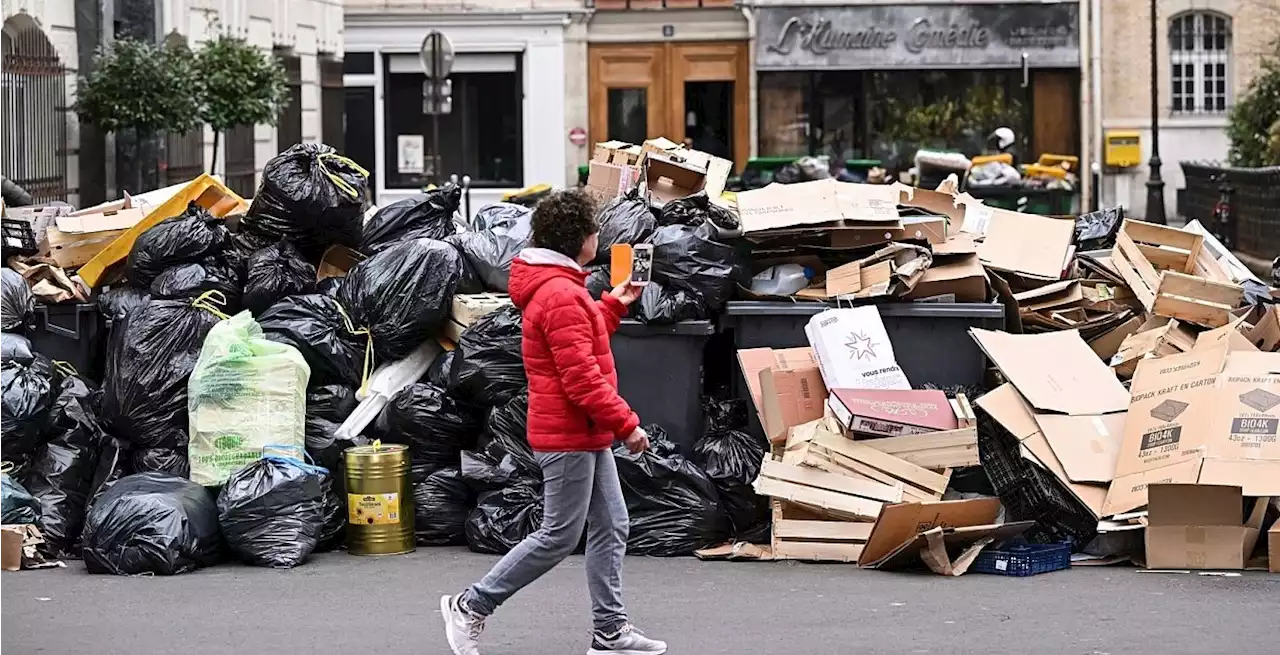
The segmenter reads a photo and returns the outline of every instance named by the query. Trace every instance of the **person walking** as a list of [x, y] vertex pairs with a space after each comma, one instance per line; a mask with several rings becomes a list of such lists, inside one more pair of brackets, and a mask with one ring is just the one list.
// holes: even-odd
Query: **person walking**
[[634, 454], [648, 449], [650, 440], [627, 402], [620, 395], [609, 339], [642, 287], [625, 283], [594, 302], [585, 287], [584, 265], [596, 259], [599, 229], [592, 200], [578, 189], [555, 192], [539, 203], [532, 216], [532, 244], [512, 261], [508, 294], [522, 313], [522, 354], [529, 387], [527, 437], [544, 476], [543, 524], [501, 559], [485, 577], [460, 594], [440, 598], [447, 640], [455, 655], [475, 655], [486, 618], [514, 594], [552, 569], [574, 551], [586, 529], [586, 575], [592, 605], [594, 634], [588, 655], [658, 655], [666, 652], [666, 643], [648, 638], [630, 624], [621, 596], [621, 572], [630, 525], [611, 446], [618, 439]]

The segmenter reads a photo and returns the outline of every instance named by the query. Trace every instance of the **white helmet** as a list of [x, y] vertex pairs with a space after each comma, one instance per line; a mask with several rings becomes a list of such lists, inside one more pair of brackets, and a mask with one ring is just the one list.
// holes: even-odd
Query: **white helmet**
[[999, 127], [987, 139], [994, 140], [999, 148], [1002, 150], [1007, 148], [1014, 144], [1016, 137], [1014, 131], [1008, 127]]

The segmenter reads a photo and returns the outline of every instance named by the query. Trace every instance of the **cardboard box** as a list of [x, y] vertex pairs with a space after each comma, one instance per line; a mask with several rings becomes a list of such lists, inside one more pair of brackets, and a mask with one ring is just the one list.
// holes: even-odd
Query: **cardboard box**
[[836, 418], [846, 430], [858, 436], [875, 437], [894, 437], [923, 434], [958, 429], [958, 422], [945, 393], [938, 390], [901, 390], [832, 389], [829, 403]]
[[20, 525], [2, 525], [0, 529], [0, 568], [4, 571], [19, 571], [21, 567], [25, 534], [24, 529], [28, 526]]
[[652, 206], [659, 208], [672, 200], [680, 199], [704, 190], [707, 179], [706, 170], [668, 154], [648, 154], [644, 160], [643, 169], [646, 197]]
[[1079, 416], [1098, 415], [1125, 411], [1129, 404], [1129, 393], [1106, 365], [1102, 363], [1075, 330], [1036, 334], [1010, 334], [971, 328], [970, 333], [983, 351], [1036, 410]]
[[639, 181], [640, 169], [633, 165], [591, 161], [589, 165], [589, 174], [585, 190], [601, 205], [631, 189]]
[[642, 147], [615, 140], [596, 144], [593, 151], [592, 162], [617, 164], [634, 166], [638, 165]]
[[908, 390], [912, 387], [896, 361], [892, 346], [876, 306], [863, 306], [854, 308], [840, 308], [823, 311], [810, 319], [805, 328], [805, 333], [813, 349], [827, 388], [866, 389], [891, 389]]
[[1132, 395], [1115, 479], [1108, 495], [1105, 511], [1110, 514], [1135, 509], [1146, 504], [1148, 485], [1162, 483], [1239, 484], [1246, 497], [1280, 496], [1280, 354], [1233, 350], [1229, 341], [1210, 340], [1185, 353], [1140, 361], [1131, 385]]
[[[982, 548], [993, 541], [1014, 537], [1034, 525], [1033, 520], [995, 525], [1000, 509], [1000, 501], [995, 498], [977, 498], [965, 500], [903, 503], [885, 506], [880, 513], [859, 559], [859, 566], [890, 570], [901, 570], [922, 562], [935, 572], [945, 575], [962, 575]], [[963, 551], [953, 559], [951, 552]]]
[[1245, 569], [1257, 542], [1269, 499], [1255, 501], [1253, 511], [1244, 519], [1244, 497], [1240, 487], [1230, 486], [1187, 484], [1152, 484], [1149, 489], [1148, 524], [1146, 530], [1146, 567], [1153, 569]]
[[1280, 306], [1272, 305], [1268, 310], [1264, 312], [1256, 323], [1251, 327], [1247, 329], [1246, 335], [1249, 341], [1261, 351], [1266, 352], [1275, 352], [1280, 351]]
[[1280, 573], [1280, 521], [1277, 521], [1268, 532], [1269, 570], [1272, 573]]
[[812, 348], [777, 349], [761, 348], [739, 351], [739, 359], [766, 435], [772, 443], [785, 443], [789, 428], [822, 418], [827, 393]]
[[942, 255], [935, 252], [933, 264], [927, 269], [906, 298], [911, 299], [920, 299], [941, 296], [951, 296], [953, 302], [966, 303], [979, 303], [986, 302], [988, 295], [988, 284], [984, 269], [977, 253], [964, 253], [953, 255]]

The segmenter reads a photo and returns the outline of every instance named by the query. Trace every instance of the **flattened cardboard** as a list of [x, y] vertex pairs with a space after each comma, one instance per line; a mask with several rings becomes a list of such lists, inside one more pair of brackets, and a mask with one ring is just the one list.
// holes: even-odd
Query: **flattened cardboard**
[[900, 224], [896, 206], [898, 193], [893, 187], [884, 185], [864, 185], [839, 182], [833, 179], [825, 179], [786, 185], [776, 183], [757, 189], [739, 192], [736, 200], [744, 234], [836, 222], [843, 220]]
[[0, 568], [4, 571], [17, 571], [21, 570], [23, 551], [23, 543], [25, 536], [22, 525], [5, 525], [0, 527]]
[[1272, 573], [1280, 573], [1280, 521], [1277, 521], [1271, 528], [1268, 533], [1269, 571]]
[[1275, 352], [1280, 351], [1280, 306], [1272, 305], [1251, 328], [1247, 329], [1247, 339], [1259, 350], [1265, 352]]
[[145, 215], [142, 209], [127, 207], [117, 210], [107, 210], [100, 213], [77, 215], [69, 215], [56, 218], [55, 223], [59, 231], [65, 234], [82, 234], [109, 231], [121, 231], [129, 229], [141, 221]]
[[1243, 518], [1244, 497], [1240, 487], [1197, 484], [1154, 484], [1149, 489], [1149, 507], [1146, 534], [1146, 567], [1153, 569], [1216, 569], [1239, 570], [1245, 568], [1256, 545], [1269, 498], [1256, 501], [1250, 515]]
[[949, 218], [951, 232], [957, 232], [964, 223], [966, 211], [968, 204], [963, 200], [967, 197], [972, 204], [982, 205], [979, 201], [965, 194], [959, 196], [949, 193], [904, 185], [896, 182], [893, 186], [900, 193], [899, 204], [906, 206], [915, 207], [934, 213], [943, 215]]
[[1061, 278], [1071, 250], [1074, 233], [1074, 221], [1026, 214], [999, 209], [988, 208], [991, 212], [991, 218], [986, 230], [986, 237], [980, 249], [982, 260], [990, 267], [1026, 277], [1047, 280], [1057, 280]]
[[1114, 477], [1125, 424], [1126, 412], [1097, 416], [1071, 416], [1044, 414], [1037, 415], [1035, 419], [1070, 481], [1078, 483], [1109, 483]]
[[932, 562], [922, 559], [922, 550], [937, 551], [936, 541], [933, 549], [926, 534], [938, 528], [946, 546], [959, 547], [973, 544], [987, 538], [1000, 539], [1016, 536], [1033, 525], [1032, 521], [994, 525], [1001, 506], [997, 498], [977, 498], [964, 500], [902, 503], [884, 506], [858, 561], [862, 567], [890, 570], [904, 569], [924, 560], [933, 568], [943, 560], [935, 555]]
[[1038, 312], [1044, 310], [1078, 306], [1085, 299], [1080, 284], [1077, 280], [1065, 280], [1027, 291], [1015, 294], [1014, 298], [1018, 301], [1020, 309], [1025, 312]]
[[1097, 358], [1075, 330], [1036, 334], [1015, 335], [974, 328], [970, 333], [989, 358], [1035, 409], [1074, 415], [1098, 415], [1126, 410], [1129, 403], [1129, 394], [1110, 369]]
[[775, 361], [774, 350], [770, 348], [757, 348], [753, 349], [742, 349], [737, 352], [738, 361], [750, 396], [762, 426], [764, 425], [762, 392], [761, 387], [761, 372], [773, 366]]
[[1089, 341], [1088, 344], [1103, 362], [1109, 362], [1119, 351], [1125, 340], [1131, 335], [1137, 332], [1143, 321], [1142, 316], [1134, 316], [1116, 327]]
[[1021, 396], [1012, 384], [1007, 383], [974, 401], [1020, 442], [1025, 451], [1024, 456], [1029, 453], [1032, 459], [1051, 473], [1085, 506], [1097, 517], [1108, 515], [1103, 508], [1109, 491], [1106, 485], [1072, 482], [1049, 442], [1041, 431], [1031, 407]]
[[948, 241], [947, 218], [940, 217], [913, 217], [901, 218], [901, 227], [889, 226], [861, 226], [831, 231], [830, 243], [833, 248], [859, 248], [894, 241], [923, 241], [936, 247]]

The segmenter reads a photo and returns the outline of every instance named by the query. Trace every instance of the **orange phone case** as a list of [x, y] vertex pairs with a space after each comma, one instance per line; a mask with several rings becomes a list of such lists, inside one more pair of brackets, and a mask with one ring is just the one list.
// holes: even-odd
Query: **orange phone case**
[[611, 275], [610, 280], [611, 285], [615, 287], [626, 282], [630, 279], [632, 271], [632, 258], [633, 260], [632, 246], [628, 244], [613, 244], [610, 249], [610, 259], [611, 263], [610, 270]]

